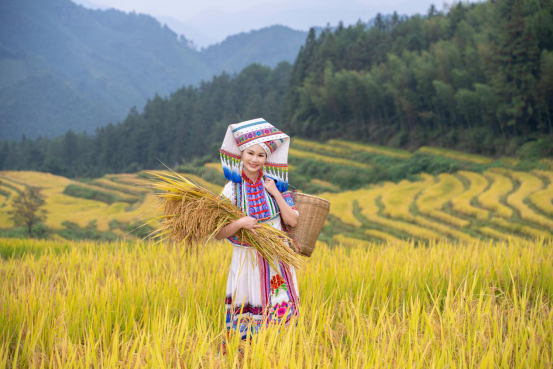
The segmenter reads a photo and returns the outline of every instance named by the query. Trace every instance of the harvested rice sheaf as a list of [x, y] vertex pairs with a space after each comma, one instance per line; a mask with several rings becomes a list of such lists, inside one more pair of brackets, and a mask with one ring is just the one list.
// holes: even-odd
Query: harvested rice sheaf
[[[189, 248], [199, 244], [204, 244], [215, 236], [222, 227], [245, 216], [243, 212], [226, 198], [220, 198], [207, 189], [200, 186], [179, 174], [172, 171], [172, 174], [157, 172], [141, 172], [149, 176], [149, 184], [145, 186], [153, 189], [161, 201], [162, 215], [143, 224], [159, 221], [159, 226], [148, 235], [159, 241], [170, 240]], [[302, 259], [287, 243], [294, 244], [287, 234], [266, 224], [259, 224], [263, 226], [256, 229], [257, 235], [246, 229], [241, 229], [235, 234], [240, 240], [252, 246], [277, 270], [275, 260], [276, 259], [297, 268], [301, 267]]]

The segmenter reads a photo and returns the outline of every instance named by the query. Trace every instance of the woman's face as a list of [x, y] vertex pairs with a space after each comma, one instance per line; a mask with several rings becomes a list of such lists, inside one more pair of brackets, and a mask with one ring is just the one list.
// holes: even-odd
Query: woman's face
[[256, 144], [245, 149], [242, 153], [242, 159], [244, 166], [244, 171], [253, 174], [258, 172], [263, 166], [267, 158], [266, 153], [260, 145]]

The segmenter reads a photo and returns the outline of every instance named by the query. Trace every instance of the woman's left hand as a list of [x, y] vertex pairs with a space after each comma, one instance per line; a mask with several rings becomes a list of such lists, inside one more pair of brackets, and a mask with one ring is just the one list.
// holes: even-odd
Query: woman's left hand
[[278, 188], [277, 188], [275, 183], [273, 179], [266, 177], [264, 182], [264, 186], [267, 191], [270, 194], [274, 196], [275, 196], [276, 192], [279, 192]]

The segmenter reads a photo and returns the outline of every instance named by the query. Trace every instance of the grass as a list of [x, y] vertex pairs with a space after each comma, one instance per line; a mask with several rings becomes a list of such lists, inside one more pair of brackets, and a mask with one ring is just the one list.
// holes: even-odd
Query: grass
[[330, 213], [340, 219], [343, 223], [359, 227], [363, 225], [353, 216], [353, 201], [357, 199], [361, 191], [346, 191], [348, 192], [334, 193], [324, 193], [318, 196], [326, 199], [331, 202]]
[[546, 171], [535, 170], [531, 172], [536, 175], [541, 176], [547, 179], [548, 183], [547, 187], [541, 190], [535, 192], [529, 195], [529, 200], [534, 206], [550, 216], [553, 216], [553, 172]]
[[549, 169], [553, 170], [553, 159], [549, 158], [543, 158], [539, 160], [540, 163], [547, 166]]
[[500, 199], [512, 191], [513, 187], [512, 181], [506, 176], [502, 174], [490, 171], [484, 171], [484, 176], [488, 178], [491, 183], [489, 188], [477, 198], [477, 200], [481, 206], [493, 212], [497, 215], [504, 218], [511, 218], [513, 214], [513, 210], [509, 207], [503, 204]]
[[423, 146], [416, 151], [424, 153], [441, 156], [449, 158], [458, 160], [465, 161], [477, 164], [489, 164], [493, 162], [493, 159], [483, 156], [472, 154], [462, 152], [443, 148]]
[[320, 143], [315, 141], [311, 141], [294, 137], [291, 141], [291, 145], [294, 147], [298, 147], [301, 149], [307, 150], [311, 149], [340, 155], [347, 155], [351, 154], [351, 149], [337, 146], [332, 143], [328, 144]]
[[451, 202], [452, 208], [458, 213], [475, 218], [479, 220], [485, 220], [489, 218], [489, 211], [481, 209], [472, 205], [471, 203], [473, 199], [481, 194], [488, 186], [488, 181], [485, 177], [477, 173], [465, 171], [459, 171], [458, 174], [466, 179], [470, 186], [462, 193], [458, 196], [452, 199]]
[[346, 148], [353, 150], [389, 156], [402, 159], [409, 159], [413, 156], [409, 151], [382, 146], [363, 144], [346, 141], [332, 139], [328, 141], [328, 144]]
[[507, 203], [517, 210], [521, 218], [527, 221], [540, 225], [549, 229], [553, 229], [553, 220], [539, 214], [537, 214], [529, 207], [523, 201], [530, 195], [542, 189], [544, 185], [541, 179], [529, 173], [521, 172], [512, 172], [510, 176], [521, 184], [518, 190], [508, 196], [506, 200]]
[[382, 213], [388, 217], [410, 221], [414, 221], [415, 215], [410, 212], [410, 207], [414, 200], [416, 195], [432, 184], [434, 182], [434, 178], [429, 175], [423, 175], [423, 181], [419, 182], [412, 182], [403, 180], [396, 185], [390, 184], [390, 188], [382, 194], [381, 201], [384, 207]]
[[416, 204], [418, 211], [423, 214], [437, 219], [443, 222], [451, 224], [457, 227], [467, 227], [471, 224], [469, 221], [453, 216], [442, 211], [442, 209], [447, 202], [460, 195], [464, 190], [462, 182], [454, 176], [446, 173], [443, 173], [437, 176], [438, 182], [426, 188], [418, 198]]
[[305, 151], [300, 150], [291, 148], [289, 150], [289, 155], [293, 157], [313, 159], [331, 164], [345, 165], [346, 166], [365, 169], [370, 169], [372, 166], [368, 164], [361, 163], [357, 161], [344, 159]]
[[[374, 231], [405, 240], [411, 237], [423, 241], [445, 237], [451, 240], [473, 241], [477, 237], [503, 239], [511, 234], [520, 237], [538, 236], [551, 237], [553, 226], [552, 206], [553, 192], [553, 171], [539, 170], [520, 172], [502, 168], [491, 168], [479, 173], [468, 170], [456, 170], [438, 175], [422, 173], [410, 180], [384, 181], [377, 185], [369, 185], [360, 177], [362, 188], [348, 191], [327, 180], [312, 178], [310, 171], [313, 167], [322, 168], [337, 175], [344, 168], [306, 158], [301, 167], [301, 171], [306, 173], [307, 181], [297, 187], [306, 192], [316, 187], [321, 192], [315, 195], [331, 200], [332, 205], [330, 211], [334, 222], [327, 222], [328, 235], [324, 234], [323, 239], [329, 241], [337, 234], [361, 240], [385, 241], [389, 238], [365, 232]], [[14, 188], [23, 188], [27, 185], [42, 185], [46, 200], [48, 237], [62, 236], [71, 234], [73, 238], [88, 234], [103, 234], [131, 238], [138, 233], [127, 233], [139, 224], [160, 214], [153, 213], [159, 203], [151, 191], [139, 186], [147, 182], [133, 174], [113, 174], [83, 183], [45, 173], [43, 172], [0, 172], [0, 178], [11, 184], [7, 187], [0, 184], [0, 228], [3, 236], [20, 235], [7, 214], [11, 209], [11, 201], [18, 194]], [[138, 199], [133, 205], [119, 200], [111, 204], [65, 195], [63, 189], [72, 184], [88, 186], [102, 192]], [[210, 189], [216, 194], [220, 193], [221, 186], [204, 180], [200, 176], [188, 173], [187, 177]], [[349, 167], [350, 172], [378, 175], [377, 169], [365, 170]], [[201, 169], [211, 172], [220, 167], [220, 162]], [[294, 178], [300, 178], [298, 173], [290, 178], [295, 186]], [[68, 229], [68, 221], [74, 224]]]
[[[265, 329], [245, 350], [243, 367], [263, 368], [458, 367], [501, 367], [510, 368], [551, 367], [553, 363], [553, 243], [511, 238], [507, 241], [460, 244], [447, 242], [431, 243], [426, 247], [408, 243], [390, 243], [389, 247], [372, 244], [328, 247], [320, 242], [298, 277], [300, 300], [300, 317], [296, 329]], [[224, 331], [224, 294], [232, 249], [226, 244], [217, 243], [196, 254], [184, 255], [176, 249], [142, 243], [111, 243], [40, 241], [0, 239], [0, 254], [3, 258], [0, 268], [0, 367], [18, 368], [45, 367], [73, 367], [238, 368], [237, 342], [230, 340], [228, 356], [220, 355], [221, 338]]]
[[381, 186], [372, 187], [370, 191], [361, 192], [358, 197], [359, 204], [361, 208], [361, 215], [367, 219], [371, 223], [381, 226], [386, 227], [407, 233], [415, 238], [427, 240], [440, 238], [443, 237], [431, 230], [401, 221], [388, 219], [379, 215], [379, 208], [376, 203], [377, 198], [387, 191], [388, 187], [386, 183]]
[[499, 217], [493, 217], [490, 222], [503, 228], [510, 232], [524, 234], [522, 235], [533, 237], [544, 237], [548, 239], [553, 238], [553, 237], [550, 233], [528, 226], [518, 223], [511, 222]]

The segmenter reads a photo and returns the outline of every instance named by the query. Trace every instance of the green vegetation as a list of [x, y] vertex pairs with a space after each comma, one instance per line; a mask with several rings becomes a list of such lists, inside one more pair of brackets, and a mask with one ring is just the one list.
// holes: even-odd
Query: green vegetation
[[103, 202], [107, 204], [111, 204], [117, 202], [124, 202], [133, 203], [137, 201], [132, 199], [127, 198], [123, 198], [113, 193], [107, 192], [100, 189], [96, 189], [80, 186], [77, 184], [70, 184], [65, 189], [63, 193], [70, 196], [99, 201]]
[[353, 141], [369, 142], [388, 146], [416, 148], [423, 145], [449, 147], [464, 151], [492, 156], [503, 154], [525, 157], [541, 157], [553, 154], [553, 105], [553, 85], [551, 75], [553, 68], [553, 3], [538, 2], [531, 0], [507, 0], [474, 4], [453, 3], [445, 15], [432, 6], [425, 17], [416, 15], [403, 22], [396, 14], [390, 19], [377, 18], [376, 26], [368, 29], [361, 23], [346, 28], [340, 25], [336, 31], [327, 30], [317, 37], [312, 29], [294, 65], [283, 107], [283, 121], [290, 133], [318, 140], [343, 137]]
[[[479, 237], [489, 238], [553, 236], [546, 228], [552, 224], [553, 174], [546, 161], [492, 159], [450, 150], [427, 148], [410, 153], [391, 151], [370, 145], [349, 145], [342, 140], [337, 146], [335, 140], [323, 143], [293, 138], [309, 156], [290, 155], [290, 184], [301, 191], [327, 198], [332, 202], [331, 215], [320, 239], [325, 241], [354, 239], [378, 242], [414, 239], [426, 242], [441, 235], [453, 240], [474, 240]], [[87, 238], [112, 240], [118, 237], [141, 238], [149, 233], [148, 228], [135, 229], [139, 218], [152, 217], [157, 202], [153, 193], [141, 186], [143, 179], [131, 174], [108, 175], [98, 179], [82, 179], [78, 182], [64, 178], [36, 172], [6, 172], [2, 182], [10, 183], [12, 187], [3, 187], [6, 192], [25, 189], [21, 184], [46, 183], [51, 197], [47, 208], [55, 217], [46, 224], [43, 237], [59, 236], [71, 239]], [[200, 185], [217, 194], [226, 182], [221, 172], [220, 163], [208, 161], [212, 158], [207, 155], [177, 166], [178, 171]], [[9, 197], [0, 208], [0, 220], [6, 219], [6, 227], [0, 231], [1, 235], [17, 237], [21, 236], [5, 216], [12, 207]], [[343, 164], [347, 162], [362, 164], [357, 166]]]
[[358, 237], [338, 237], [334, 246], [319, 242], [304, 269], [297, 276], [300, 297], [300, 317], [292, 329], [271, 326], [261, 330], [254, 340], [242, 347], [245, 352], [243, 360], [238, 357], [239, 335], [232, 335], [227, 339], [228, 355], [221, 355], [222, 336], [225, 330], [224, 301], [228, 269], [232, 256], [232, 248], [216, 243], [209, 244], [197, 253], [187, 253], [180, 248], [141, 242], [48, 241], [0, 239], [0, 277], [0, 366], [8, 368], [37, 368], [53, 366], [63, 368], [108, 367], [201, 368], [367, 368], [371, 367], [430, 368], [449, 366], [459, 368], [550, 368], [553, 364], [551, 353], [553, 338], [553, 242], [518, 240], [458, 243], [443, 240], [421, 247], [372, 231], [370, 236], [387, 238], [386, 246]]
[[113, 241], [117, 239], [117, 235], [110, 232], [99, 232], [97, 229], [95, 220], [91, 220], [85, 228], [80, 228], [79, 225], [70, 221], [65, 221], [61, 224], [66, 227], [60, 231], [59, 230], [59, 235], [66, 239], [73, 240], [83, 239], [98, 240], [109, 240]]
[[[224, 73], [197, 87], [182, 87], [167, 97], [152, 96], [141, 113], [133, 108], [123, 122], [102, 127], [92, 135], [76, 134], [70, 131], [59, 138], [0, 142], [0, 169], [25, 169], [49, 172], [69, 177], [100, 177], [107, 173], [136, 172], [143, 169], [163, 168], [159, 160], [173, 168], [207, 155], [214, 161], [228, 124], [262, 116], [292, 136], [302, 138], [295, 150], [320, 151], [321, 147], [305, 139], [320, 141], [331, 139], [358, 141], [347, 149], [406, 159], [421, 146], [446, 148], [489, 157], [508, 157], [534, 161], [553, 155], [553, 99], [553, 2], [506, 0], [473, 4], [456, 3], [444, 14], [432, 7], [425, 18], [417, 15], [402, 20], [396, 14], [388, 20], [378, 17], [375, 26], [370, 28], [362, 23], [334, 30], [326, 29], [318, 36], [312, 28], [294, 64], [282, 62], [273, 69], [253, 63], [234, 76]], [[331, 156], [338, 156], [344, 147], [338, 141]], [[387, 173], [381, 178], [398, 178], [397, 174]], [[466, 154], [455, 159], [472, 158]]]
[[[44, 206], [49, 215], [47, 220], [36, 223], [32, 228], [32, 237], [36, 238], [57, 239], [80, 239], [113, 240], [120, 238], [126, 238], [130, 240], [145, 237], [152, 229], [152, 225], [140, 227], [144, 220], [154, 217], [157, 200], [152, 191], [140, 186], [142, 180], [138, 176], [128, 174], [112, 175], [90, 181], [90, 184], [74, 181], [47, 173], [33, 172], [0, 172], [0, 180], [4, 183], [10, 183], [24, 193], [27, 188], [41, 184], [46, 202]], [[6, 198], [0, 210], [0, 236], [17, 238], [28, 237], [28, 227], [17, 227], [9, 216], [14, 209], [14, 204], [16, 196]], [[105, 185], [105, 189], [93, 187], [97, 183]], [[218, 186], [212, 185], [214, 189], [220, 190]], [[68, 189], [78, 189], [75, 193]], [[133, 205], [128, 205], [129, 200]]]
[[11, 203], [12, 209], [8, 213], [15, 226], [26, 226], [28, 231], [29, 236], [33, 236], [33, 227], [36, 225], [45, 221], [47, 217], [47, 211], [44, 207], [45, 203], [45, 198], [41, 191], [41, 187], [29, 186], [23, 190]]

